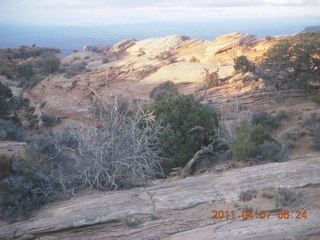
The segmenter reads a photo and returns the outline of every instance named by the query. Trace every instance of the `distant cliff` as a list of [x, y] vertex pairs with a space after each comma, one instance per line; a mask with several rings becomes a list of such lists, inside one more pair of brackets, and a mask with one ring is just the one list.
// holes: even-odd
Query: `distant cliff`
[[320, 31], [320, 25], [316, 26], [309, 26], [305, 28], [303, 32], [311, 32]]

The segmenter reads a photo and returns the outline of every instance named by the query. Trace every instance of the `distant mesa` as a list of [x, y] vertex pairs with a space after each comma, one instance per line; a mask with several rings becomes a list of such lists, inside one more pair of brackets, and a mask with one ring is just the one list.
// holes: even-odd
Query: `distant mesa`
[[84, 46], [83, 48], [83, 52], [90, 52], [101, 53], [106, 52], [112, 47], [108, 46]]
[[320, 31], [320, 25], [316, 26], [309, 26], [305, 28], [303, 32], [313, 32]]

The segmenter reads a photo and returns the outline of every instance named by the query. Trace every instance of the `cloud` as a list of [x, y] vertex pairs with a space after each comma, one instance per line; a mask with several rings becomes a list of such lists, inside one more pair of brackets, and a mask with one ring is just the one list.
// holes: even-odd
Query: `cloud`
[[219, 8], [226, 7], [232, 8], [237, 7], [246, 7], [267, 5], [282, 6], [280, 5], [291, 6], [320, 6], [320, 0], [259, 0], [261, 1], [253, 0], [133, 0], [89, 0], [50, 0], [44, 1], [30, 0], [26, 0], [35, 6], [60, 8], [97, 8], [95, 7], [104, 8], [132, 8], [155, 7], [163, 8], [190, 7], [200, 7], [204, 8], [211, 7]]
[[0, 22], [5, 23], [36, 24], [49, 25], [94, 25], [117, 24], [130, 23], [153, 22], [161, 21], [166, 22], [198, 22], [219, 20], [224, 19], [265, 18], [294, 17], [320, 17], [320, 0], [259, 0], [167, 0], [85, 0], [48, 0], [44, 1], [34, 0], [4, 0], [0, 10]]
[[278, 6], [276, 5], [291, 6], [320, 6], [320, 0], [286, 0], [264, 0], [262, 1], [268, 4]]

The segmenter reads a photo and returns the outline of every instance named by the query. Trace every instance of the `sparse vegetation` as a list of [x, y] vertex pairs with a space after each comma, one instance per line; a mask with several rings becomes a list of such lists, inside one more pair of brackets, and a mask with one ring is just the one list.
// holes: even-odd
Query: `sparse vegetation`
[[121, 218], [121, 222], [124, 226], [132, 228], [137, 226], [141, 223], [133, 216], [129, 216]]
[[257, 191], [255, 190], [247, 190], [249, 191], [244, 191], [240, 192], [240, 193], [239, 197], [240, 201], [247, 202], [251, 200], [251, 199], [256, 197], [257, 195]]
[[256, 151], [256, 155], [255, 159], [259, 161], [270, 162], [277, 162], [281, 160], [281, 148], [280, 144], [274, 142], [268, 141], [264, 141], [263, 143], [257, 146]]
[[1, 219], [11, 222], [22, 220], [31, 216], [34, 212], [41, 205], [46, 202], [44, 195], [40, 194], [39, 192], [38, 186], [41, 186], [41, 182], [37, 180], [32, 180], [25, 176], [18, 176], [20, 175], [6, 178], [0, 181], [0, 207]]
[[301, 197], [299, 192], [292, 191], [288, 189], [283, 188], [279, 188], [277, 189], [276, 189], [273, 195], [273, 198], [272, 198], [274, 202], [276, 207], [281, 208], [289, 206], [298, 205]]
[[84, 71], [86, 69], [87, 63], [85, 62], [79, 62], [81, 63], [76, 63], [70, 64], [72, 65], [67, 68], [65, 68], [65, 77], [68, 77], [69, 78], [77, 75]]
[[9, 108], [9, 102], [12, 98], [13, 96], [11, 89], [6, 86], [0, 82], [0, 110], [1, 118], [6, 115], [7, 112]]
[[43, 121], [43, 126], [46, 127], [51, 127], [60, 123], [61, 121], [62, 120], [58, 117], [51, 116], [46, 114], [42, 114], [41, 117], [42, 123]]
[[106, 58], [105, 57], [102, 61], [103, 64], [109, 63], [109, 60]]
[[6, 156], [2, 155], [0, 155], [0, 180], [4, 179], [4, 178], [8, 177], [13, 174], [12, 166], [12, 162], [11, 159]]
[[312, 148], [318, 151], [320, 150], [320, 123], [315, 129], [313, 133], [312, 145], [311, 146]]
[[314, 113], [310, 113], [309, 117], [304, 121], [301, 124], [301, 126], [312, 132], [319, 124], [320, 120], [320, 114], [316, 112], [312, 112]]
[[269, 130], [275, 129], [275, 128], [279, 127], [279, 123], [276, 117], [272, 116], [271, 114], [267, 112], [265, 108], [263, 108], [259, 107], [261, 108], [256, 108], [252, 115], [252, 122], [255, 126], [260, 124], [261, 125], [265, 128]]
[[19, 141], [23, 140], [23, 132], [22, 128], [17, 125], [11, 121], [7, 120], [4, 120], [0, 119], [0, 140], [2, 141], [4, 140]]
[[283, 109], [279, 111], [278, 111], [275, 117], [276, 121], [280, 121], [285, 119], [288, 120], [291, 118], [291, 114], [292, 114], [290, 111]]
[[320, 96], [319, 95], [318, 96], [314, 96], [310, 99], [319, 106], [320, 106]]
[[155, 56], [155, 58], [161, 60], [165, 60], [171, 57], [172, 57], [172, 53], [169, 51], [164, 51]]
[[189, 61], [190, 62], [200, 62], [200, 61], [197, 57], [193, 56], [192, 56]]
[[219, 72], [219, 68], [217, 71], [211, 72], [208, 70], [210, 69], [204, 68], [204, 74], [205, 72], [204, 81], [205, 85], [206, 83], [206, 88], [210, 88], [215, 87], [220, 85], [220, 80], [218, 72]]

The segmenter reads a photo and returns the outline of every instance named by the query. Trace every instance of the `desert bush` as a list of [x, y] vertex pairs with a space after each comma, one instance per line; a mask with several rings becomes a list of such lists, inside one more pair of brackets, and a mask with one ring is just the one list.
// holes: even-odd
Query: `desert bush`
[[320, 121], [320, 114], [316, 112], [312, 112], [314, 113], [310, 113], [309, 117], [299, 125], [303, 126], [302, 127], [306, 128], [311, 131], [313, 131], [318, 125]]
[[48, 59], [43, 62], [43, 66], [42, 67], [43, 71], [46, 75], [51, 74], [52, 74], [59, 71], [60, 67], [60, 60], [56, 58], [51, 58], [53, 59]]
[[190, 62], [200, 62], [200, 61], [197, 57], [193, 56], [192, 56], [189, 61]]
[[162, 164], [166, 172], [169, 172], [171, 168], [184, 166], [201, 146], [201, 137], [196, 135], [187, 135], [186, 132], [192, 128], [198, 125], [202, 126], [210, 132], [215, 126], [218, 126], [218, 116], [216, 112], [209, 108], [202, 105], [190, 95], [176, 95], [169, 98], [153, 103], [149, 108], [151, 112], [153, 112], [156, 118], [165, 129], [158, 134], [159, 142], [162, 150], [162, 154], [170, 159]]
[[42, 60], [37, 60], [37, 62], [36, 60], [34, 64], [35, 68], [37, 68], [41, 69], [43, 67], [44, 61]]
[[251, 141], [250, 140], [250, 135], [252, 130], [252, 126], [250, 124], [247, 120], [244, 120], [240, 122], [240, 123], [235, 129], [235, 139], [231, 146], [232, 153], [234, 157], [247, 161], [251, 155], [255, 148], [255, 144]]
[[251, 199], [256, 197], [257, 195], [257, 191], [255, 190], [247, 190], [249, 191], [244, 191], [240, 192], [240, 193], [239, 197], [240, 201], [247, 202], [251, 200]]
[[320, 150], [320, 125], [318, 125], [315, 129], [313, 133], [312, 145], [311, 146], [312, 148], [318, 151]]
[[273, 200], [276, 206], [276, 207], [281, 208], [288, 206], [292, 206], [300, 204], [299, 203], [301, 198], [301, 194], [298, 192], [293, 191], [285, 188], [280, 188], [276, 189], [273, 195]]
[[34, 139], [30, 140], [28, 150], [27, 160], [25, 161], [27, 165], [27, 173], [32, 177], [40, 180], [42, 185], [38, 187], [38, 193], [43, 195], [48, 200], [50, 200], [64, 196], [67, 188], [75, 189], [79, 187], [76, 185], [77, 177], [75, 174], [75, 160], [64, 152], [65, 147], [60, 139], [56, 134], [51, 133], [43, 138]]
[[275, 117], [276, 121], [280, 121], [284, 119], [290, 119], [292, 113], [289, 111], [283, 109], [279, 111], [278, 111]]
[[117, 105], [111, 104], [101, 106], [100, 117], [101, 125], [98, 129], [92, 125], [86, 126], [77, 137], [77, 140], [79, 145], [78, 150], [80, 157], [78, 166], [82, 183], [90, 188], [103, 189], [107, 189], [128, 188], [142, 185], [147, 183], [148, 179], [163, 175], [160, 164], [165, 159], [160, 156], [160, 150], [155, 147], [158, 143], [158, 133], [162, 129], [154, 118], [152, 114], [146, 112], [138, 105], [131, 107], [130, 111], [128, 110], [126, 114], [122, 114], [118, 111]]
[[274, 143], [276, 142], [264, 141], [265, 142], [257, 146], [256, 151], [256, 155], [255, 160], [256, 158], [259, 162], [260, 161], [277, 162], [281, 160], [282, 160], [281, 149], [281, 148], [280, 144]]
[[204, 74], [205, 72], [204, 80], [203, 80], [206, 85], [207, 88], [210, 88], [215, 87], [220, 85], [219, 70], [218, 68], [218, 70], [214, 72], [210, 72], [209, 69], [205, 68], [204, 69]]
[[0, 119], [0, 139], [1, 141], [5, 140], [18, 141], [22, 141], [24, 137], [23, 136], [23, 132], [22, 128], [15, 124], [11, 121], [5, 120]]
[[[238, 158], [238, 159], [247, 161], [251, 158], [258, 160], [259, 158], [273, 160], [278, 160], [277, 154], [281, 153], [280, 152], [281, 146], [262, 125], [259, 124], [255, 127], [251, 126], [247, 120], [243, 120], [235, 129], [235, 139], [231, 146], [232, 153], [234, 157]], [[278, 144], [278, 147], [274, 146]]]
[[68, 77], [69, 78], [77, 75], [84, 71], [86, 69], [87, 63], [85, 62], [81, 62], [79, 63], [75, 63], [71, 64], [68, 68], [65, 69], [65, 77]]
[[25, 176], [13, 176], [4, 179], [0, 181], [0, 207], [1, 219], [12, 222], [24, 219], [30, 217], [39, 206], [46, 202], [45, 198], [41, 195], [37, 193], [37, 184], [41, 183], [38, 181], [33, 181], [29, 178]]
[[8, 157], [3, 155], [0, 155], [0, 180], [4, 179], [4, 178], [8, 177], [13, 174], [12, 164], [12, 160]]
[[150, 98], [157, 101], [163, 100], [163, 99], [171, 97], [178, 94], [178, 90], [174, 83], [171, 81], [167, 81], [163, 83], [162, 83], [153, 89], [150, 93]]
[[16, 70], [17, 70], [20, 75], [21, 76], [27, 79], [31, 79], [29, 78], [34, 75], [33, 67], [32, 63], [28, 63], [21, 65], [17, 66]]
[[12, 99], [13, 95], [11, 89], [6, 86], [0, 82], [0, 112], [1, 116], [7, 115], [6, 114], [9, 108], [9, 101]]
[[30, 140], [28, 146], [26, 158], [21, 162], [14, 158], [11, 163], [11, 174], [0, 181], [0, 212], [1, 218], [9, 222], [19, 220], [30, 217], [36, 209], [37, 209], [44, 203], [58, 199], [64, 198], [68, 196], [66, 189], [77, 189], [79, 184], [76, 181], [78, 176], [75, 172], [75, 161], [65, 154], [63, 145], [57, 136], [52, 134], [43, 138]]
[[109, 60], [106, 58], [105, 57], [102, 61], [103, 64], [109, 63]]
[[42, 114], [41, 117], [42, 123], [43, 121], [43, 126], [46, 127], [52, 127], [60, 123], [61, 121], [61, 119], [59, 117], [51, 116], [47, 114]]
[[155, 58], [161, 60], [165, 60], [171, 57], [172, 55], [173, 54], [169, 51], [164, 51], [155, 56]]
[[234, 59], [234, 66], [233, 66], [236, 71], [240, 71], [241, 73], [252, 72], [255, 70], [255, 66], [254, 63], [250, 62], [246, 56], [242, 55]]
[[138, 226], [141, 222], [138, 220], [134, 218], [136, 217], [132, 216], [128, 216], [121, 218], [121, 221], [120, 221], [124, 226], [132, 228]]
[[310, 99], [319, 106], [320, 106], [320, 96], [314, 96]]
[[265, 128], [269, 130], [279, 127], [279, 123], [276, 117], [272, 116], [271, 114], [267, 112], [265, 108], [257, 108], [252, 114], [252, 121], [253, 125], [261, 125]]

